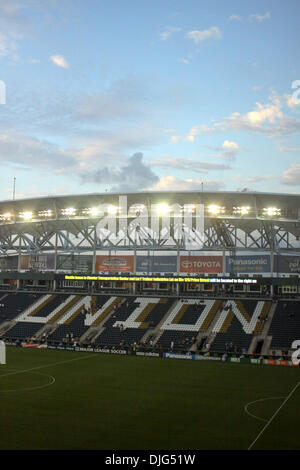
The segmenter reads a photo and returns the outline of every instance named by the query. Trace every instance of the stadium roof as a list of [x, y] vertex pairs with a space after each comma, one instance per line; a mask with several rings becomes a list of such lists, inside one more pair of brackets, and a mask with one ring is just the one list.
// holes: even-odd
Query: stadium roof
[[238, 200], [243, 201], [250, 197], [254, 197], [262, 201], [274, 200], [277, 199], [281, 201], [288, 199], [289, 203], [298, 203], [300, 208], [300, 194], [290, 193], [285, 193], [249, 191], [206, 191], [192, 190], [190, 191], [155, 191], [125, 192], [84, 193], [75, 194], [55, 195], [16, 199], [7, 199], [0, 202], [0, 207], [5, 208], [3, 207], [14, 205], [21, 205], [30, 203], [35, 204], [43, 203], [47, 201], [60, 200], [87, 200], [108, 199], [115, 198], [119, 196], [138, 197], [138, 198], [153, 197], [153, 198], [170, 196], [172, 199], [176, 196], [183, 199], [197, 196], [206, 199], [216, 196], [220, 198], [229, 199], [233, 197]]

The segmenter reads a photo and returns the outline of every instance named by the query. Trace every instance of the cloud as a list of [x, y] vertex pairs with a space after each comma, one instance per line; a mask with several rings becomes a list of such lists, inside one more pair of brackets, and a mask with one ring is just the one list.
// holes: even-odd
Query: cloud
[[69, 65], [65, 58], [61, 55], [57, 54], [58, 55], [52, 55], [50, 58], [51, 61], [57, 66], [63, 68], [69, 68]]
[[170, 38], [174, 32], [180, 32], [182, 28], [180, 27], [175, 27], [169, 26], [161, 33], [159, 35], [160, 40], [164, 41]]
[[160, 178], [158, 182], [154, 185], [146, 189], [153, 191], [190, 191], [197, 190], [202, 191], [202, 189], [206, 191], [213, 191], [220, 190], [224, 189], [225, 185], [223, 181], [217, 180], [190, 179], [179, 179], [171, 175]]
[[[293, 109], [300, 108], [300, 101], [299, 97], [294, 94], [293, 95], [287, 94], [284, 95], [285, 102], [288, 107], [288, 108]], [[299, 96], [299, 93], [298, 94]]]
[[249, 21], [254, 21], [261, 22], [267, 19], [270, 19], [271, 17], [271, 16], [270, 12], [266, 12], [265, 14], [258, 14], [260, 13], [253, 14], [249, 16]]
[[222, 145], [221, 148], [216, 148], [215, 150], [220, 153], [216, 155], [217, 157], [233, 161], [239, 153], [240, 152], [240, 148], [238, 144], [237, 143], [233, 141], [225, 140]]
[[124, 136], [108, 135], [106, 141], [103, 137], [97, 140], [93, 139], [81, 141], [73, 141], [73, 146], [58, 146], [45, 139], [39, 139], [26, 134], [12, 130], [0, 131], [0, 168], [13, 168], [17, 171], [30, 172], [35, 174], [38, 172], [43, 175], [63, 175], [66, 180], [77, 181], [83, 183], [98, 183], [113, 190], [124, 191], [142, 190], [150, 184], [155, 184], [159, 179], [149, 165], [145, 164], [142, 153], [135, 153], [129, 160], [125, 153], [125, 149], [129, 149], [141, 142], [132, 140], [126, 135], [126, 142]]
[[183, 171], [187, 171], [199, 173], [206, 173], [210, 171], [230, 170], [233, 168], [231, 165], [227, 164], [201, 161], [189, 158], [182, 158], [167, 156], [167, 157], [155, 159], [150, 164], [151, 167], [172, 168]]
[[27, 170], [46, 169], [58, 172], [63, 168], [65, 172], [69, 168], [74, 166], [75, 162], [74, 157], [70, 155], [58, 146], [48, 141], [29, 136], [23, 133], [12, 130], [0, 131], [0, 163], [5, 164], [5, 166], [14, 166], [21, 169]]
[[187, 65], [190, 63], [191, 58], [190, 56], [187, 58], [183, 58], [179, 59], [180, 61], [181, 62]]
[[215, 152], [213, 156], [217, 158], [220, 158], [233, 161], [238, 154], [239, 154], [241, 149], [237, 143], [233, 141], [225, 140], [220, 147], [205, 146], [209, 149]]
[[188, 32], [186, 36], [197, 44], [202, 41], [209, 39], [220, 39], [222, 36], [222, 34], [218, 27], [214, 26], [210, 28], [205, 30], [199, 31], [201, 30], [195, 30]]
[[230, 21], [234, 20], [239, 21], [241, 21], [241, 17], [238, 15], [231, 15], [229, 18]]
[[92, 173], [88, 172], [81, 172], [82, 183], [91, 182], [109, 186], [111, 191], [119, 192], [136, 191], [141, 191], [146, 189], [149, 185], [153, 185], [157, 183], [159, 179], [154, 173], [150, 167], [143, 162], [143, 154], [138, 152], [132, 155], [124, 166], [118, 167], [105, 166]]
[[274, 92], [269, 98], [270, 102], [265, 104], [257, 102], [253, 110], [243, 115], [238, 112], [234, 112], [228, 117], [223, 118], [220, 123], [216, 124], [217, 127], [222, 125], [226, 130], [242, 131], [246, 131], [260, 133], [270, 137], [273, 137], [295, 133], [300, 131], [300, 121], [292, 117], [285, 115], [282, 110], [283, 106], [282, 101]]
[[130, 76], [122, 79], [117, 80], [108, 87], [102, 91], [84, 96], [80, 101], [78, 105], [77, 116], [79, 119], [92, 120], [114, 119], [127, 118], [132, 118], [136, 119], [137, 115], [145, 115], [145, 111], [147, 103], [152, 92], [145, 87], [144, 83], [138, 80], [134, 77]]
[[300, 147], [287, 147], [281, 146], [280, 148], [279, 146], [279, 151], [282, 152], [290, 152], [288, 153], [298, 152], [300, 155]]
[[17, 43], [7, 35], [6, 35], [1, 32], [0, 33], [0, 57], [12, 56], [10, 57], [15, 58], [17, 57], [16, 53], [17, 49]]
[[26, 8], [19, 1], [11, 0], [8, 2], [4, 0], [0, 0], [0, 58], [7, 57], [14, 59], [18, 59], [18, 55], [17, 53], [19, 41], [31, 32], [31, 24], [27, 17], [25, 16], [23, 10]]
[[218, 130], [214, 128], [210, 127], [206, 125], [194, 125], [188, 132], [188, 133], [182, 136], [181, 135], [177, 135], [171, 136], [170, 143], [176, 144], [177, 143], [181, 140], [185, 142], [194, 142], [196, 137], [199, 135], [210, 135], [214, 134], [219, 131]]
[[300, 164], [292, 164], [290, 168], [283, 172], [282, 183], [285, 185], [296, 186], [300, 185]]
[[222, 145], [222, 149], [227, 150], [234, 150], [238, 151], [239, 149], [239, 147], [237, 143], [232, 141], [225, 140]]
[[171, 136], [170, 141], [170, 143], [175, 144], [179, 142], [182, 138], [182, 136]]
[[273, 124], [275, 123], [276, 119], [283, 117], [283, 113], [280, 109], [280, 105], [275, 104], [271, 104], [263, 105], [259, 103], [256, 103], [256, 108], [254, 111], [248, 112], [246, 116], [246, 120], [252, 125], [260, 125], [265, 122]]
[[288, 94], [281, 97], [274, 92], [269, 95], [269, 101], [265, 103], [256, 102], [254, 108], [244, 114], [238, 112], [234, 112], [228, 116], [222, 118], [217, 122], [216, 120], [211, 126], [203, 125], [195, 125], [185, 134], [179, 134], [171, 136], [169, 143], [176, 144], [180, 141], [194, 143], [198, 135], [212, 135], [220, 132], [239, 131], [243, 131], [260, 134], [269, 137], [277, 137], [297, 133], [300, 131], [300, 120], [289, 116], [284, 111], [284, 106], [291, 107], [290, 102], [290, 97], [287, 99]]
[[258, 175], [260, 176], [255, 176], [246, 178], [244, 181], [248, 183], [256, 183], [261, 182], [272, 179], [277, 179], [278, 177], [279, 176], [269, 175]]

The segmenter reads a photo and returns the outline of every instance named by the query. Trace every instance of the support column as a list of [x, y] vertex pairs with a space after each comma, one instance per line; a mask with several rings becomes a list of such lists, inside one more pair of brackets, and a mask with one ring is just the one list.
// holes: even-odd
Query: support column
[[222, 254], [223, 258], [222, 260], [223, 264], [223, 268], [222, 272], [223, 276], [225, 276], [226, 270], [226, 251], [223, 247], [223, 251], [222, 249], [223, 253]]
[[96, 252], [97, 240], [97, 235], [96, 226], [95, 224], [94, 231], [94, 241], [93, 254], [92, 271], [91, 275], [92, 274], [96, 273], [96, 256], [97, 250]]

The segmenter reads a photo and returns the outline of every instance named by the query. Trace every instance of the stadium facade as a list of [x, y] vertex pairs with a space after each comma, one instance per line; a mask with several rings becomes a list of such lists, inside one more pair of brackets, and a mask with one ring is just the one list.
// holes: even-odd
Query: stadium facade
[[[162, 251], [183, 251], [196, 250], [214, 252], [222, 251], [240, 253], [246, 250], [250, 252], [262, 252], [270, 254], [300, 252], [300, 197], [296, 195], [240, 192], [179, 192], [163, 193], [98, 194], [48, 197], [0, 202], [0, 247], [2, 256], [16, 254], [43, 254], [52, 252], [56, 256], [63, 253], [71, 254], [90, 253], [94, 254], [98, 251], [126, 251], [151, 250], [155, 252]], [[204, 238], [197, 238], [201, 229], [204, 233]], [[190, 244], [189, 238], [193, 233], [195, 238]]]
[[[258, 278], [270, 279], [293, 278], [293, 284], [297, 283], [300, 271], [300, 199], [299, 195], [251, 192], [169, 192], [113, 193], [47, 197], [0, 202], [0, 243], [1, 283], [20, 285], [20, 280], [32, 277], [36, 285], [38, 277], [53, 280], [62, 278], [59, 274], [95, 275], [100, 274], [129, 275], [184, 276]], [[68, 285], [78, 285], [69, 279]]]
[[298, 309], [300, 289], [300, 197], [295, 195], [237, 192], [153, 192], [147, 193], [77, 195], [0, 202], [0, 292], [0, 335], [7, 343], [28, 345], [34, 337], [34, 346], [63, 347], [78, 345], [103, 351], [161, 354], [178, 351], [190, 358], [190, 353], [208, 351], [219, 355], [230, 350], [238, 353], [292, 356], [294, 341], [299, 340], [299, 320]]

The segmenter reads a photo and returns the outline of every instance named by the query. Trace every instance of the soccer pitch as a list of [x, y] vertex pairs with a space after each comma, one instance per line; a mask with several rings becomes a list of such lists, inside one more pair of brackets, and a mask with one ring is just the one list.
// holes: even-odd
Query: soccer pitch
[[296, 367], [268, 366], [202, 361], [194, 361], [52, 350], [42, 350], [7, 347], [7, 365], [0, 365], [0, 391], [1, 405], [0, 450], [221, 450], [254, 450], [265, 449], [299, 450], [300, 369]]

